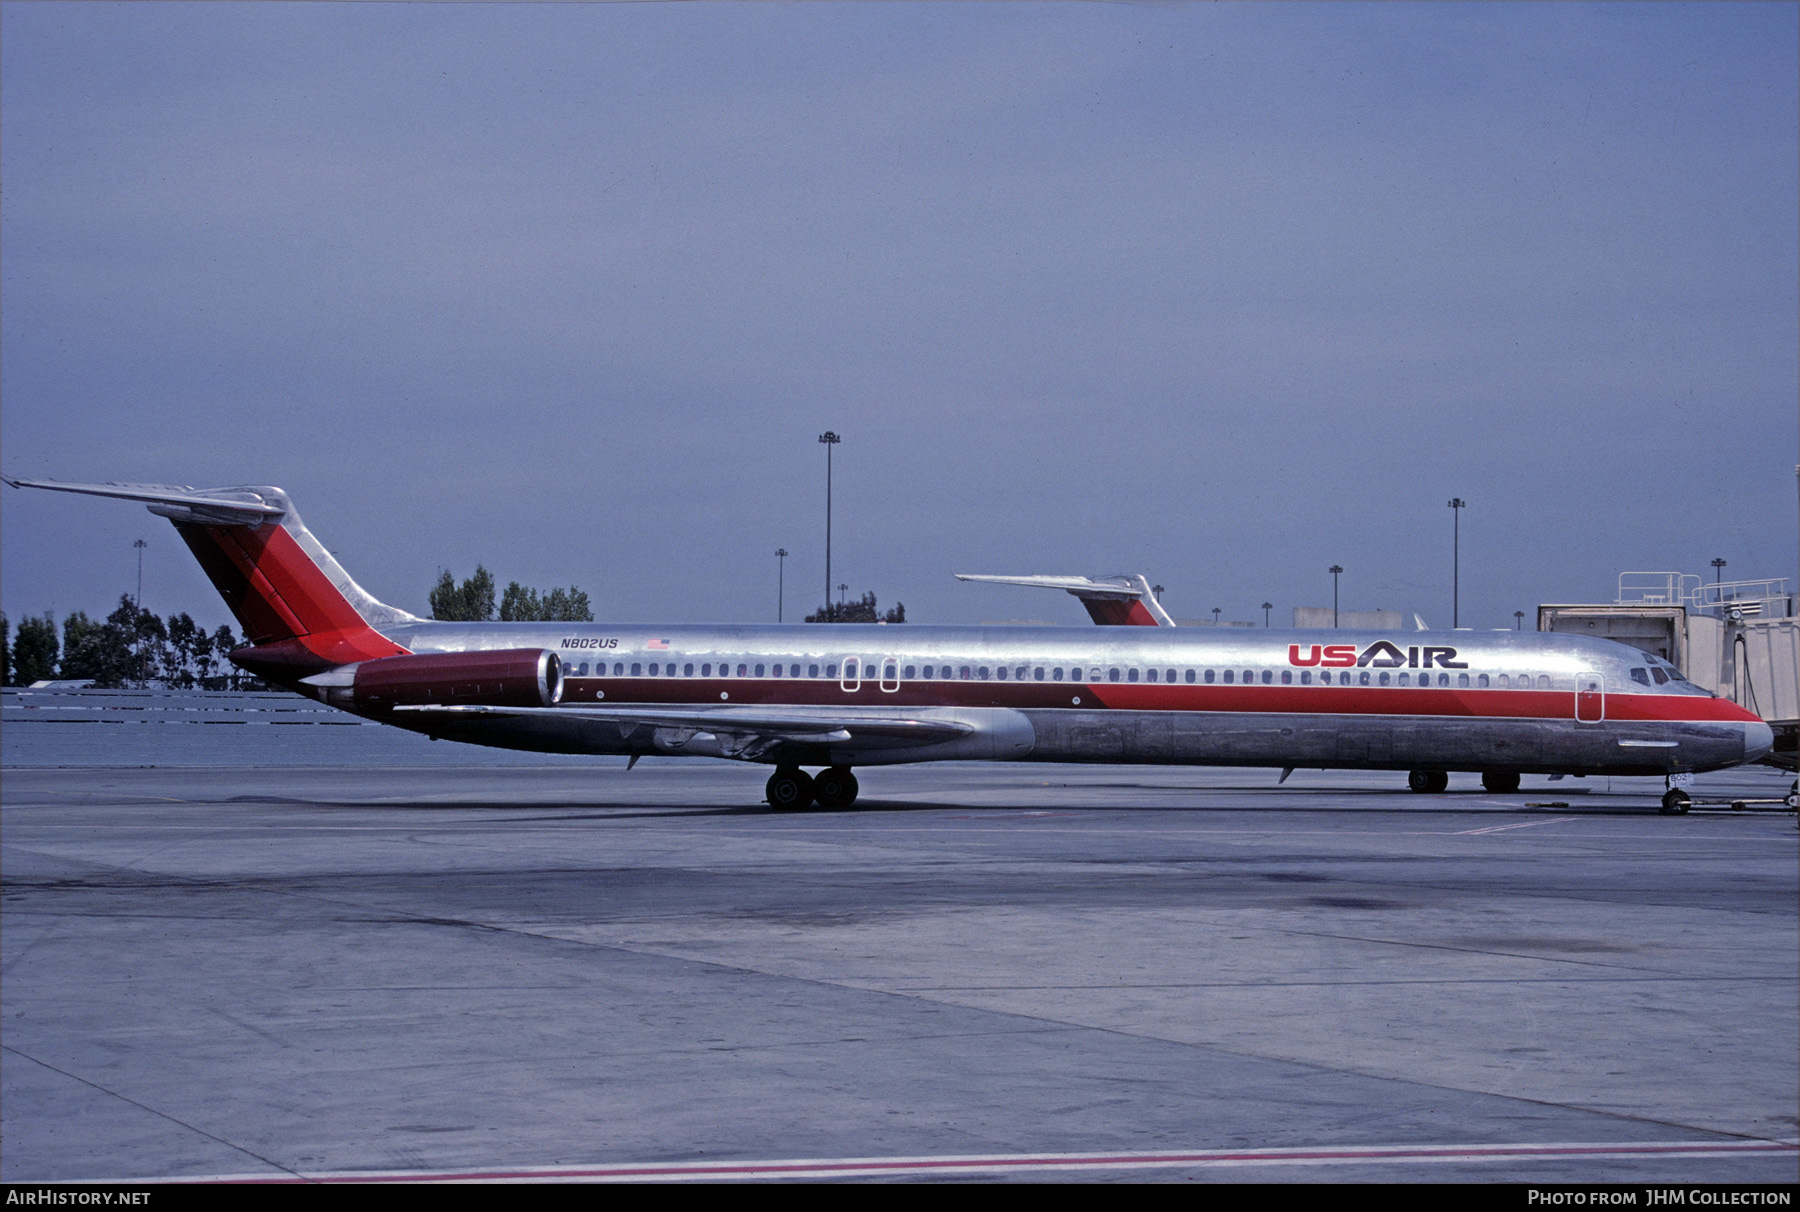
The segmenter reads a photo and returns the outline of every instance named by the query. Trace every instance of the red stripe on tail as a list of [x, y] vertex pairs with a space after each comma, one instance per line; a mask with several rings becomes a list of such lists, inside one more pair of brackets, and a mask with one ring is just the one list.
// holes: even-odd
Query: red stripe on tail
[[271, 646], [284, 657], [277, 663], [311, 671], [352, 662], [403, 654], [408, 651], [371, 628], [282, 526], [207, 526], [176, 522], [176, 527], [238, 620], [252, 646]]

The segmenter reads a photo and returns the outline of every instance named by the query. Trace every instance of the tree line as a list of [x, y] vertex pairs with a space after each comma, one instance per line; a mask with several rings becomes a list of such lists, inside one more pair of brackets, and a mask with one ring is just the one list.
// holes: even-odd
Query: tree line
[[897, 624], [906, 622], [904, 604], [899, 603], [883, 613], [878, 610], [876, 594], [867, 591], [860, 600], [836, 603], [828, 603], [821, 609], [804, 617], [807, 623], [884, 623]]
[[[242, 643], [227, 624], [208, 634], [184, 612], [164, 620], [122, 594], [118, 607], [102, 622], [77, 611], [65, 617], [60, 628], [51, 612], [21, 620], [15, 640], [8, 618], [0, 612], [0, 684], [24, 686], [45, 679], [90, 680], [98, 688], [157, 687], [172, 689], [241, 690], [266, 688], [265, 682], [232, 666], [227, 655]], [[512, 580], [496, 598], [496, 578], [479, 563], [473, 575], [459, 582], [449, 570], [442, 571], [429, 596], [433, 620], [472, 621], [594, 621], [587, 594], [574, 586], [541, 592]], [[859, 600], [827, 605], [805, 618], [807, 622], [852, 623], [905, 623], [903, 603], [881, 613], [872, 591]]]
[[[499, 598], [498, 615], [499, 621], [594, 621], [587, 594], [576, 587], [555, 588], [545, 593], [512, 580]], [[495, 577], [479, 563], [474, 574], [459, 584], [449, 570], [442, 571], [429, 597], [433, 620], [491, 621], [496, 618]]]
[[52, 612], [21, 620], [15, 640], [9, 620], [0, 613], [0, 681], [11, 687], [47, 679], [90, 680], [98, 688], [157, 687], [172, 689], [240, 690], [264, 688], [263, 681], [232, 666], [227, 654], [242, 643], [225, 624], [209, 634], [184, 612], [166, 620], [136, 605], [129, 596], [122, 596], [118, 606], [104, 621], [96, 621], [80, 610], [67, 615], [59, 628]]

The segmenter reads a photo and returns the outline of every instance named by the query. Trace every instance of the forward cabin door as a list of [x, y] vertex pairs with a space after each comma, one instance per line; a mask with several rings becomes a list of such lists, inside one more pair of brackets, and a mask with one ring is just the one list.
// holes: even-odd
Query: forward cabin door
[[1605, 717], [1605, 697], [1603, 676], [1599, 673], [1590, 671], [1577, 674], [1575, 711], [1577, 722], [1601, 723]]
[[898, 657], [890, 656], [880, 660], [880, 678], [879, 687], [882, 692], [889, 693], [897, 692], [899, 688]]
[[863, 663], [861, 659], [856, 657], [849, 657], [845, 659], [840, 680], [840, 689], [846, 693], [856, 693], [859, 689], [864, 674]]

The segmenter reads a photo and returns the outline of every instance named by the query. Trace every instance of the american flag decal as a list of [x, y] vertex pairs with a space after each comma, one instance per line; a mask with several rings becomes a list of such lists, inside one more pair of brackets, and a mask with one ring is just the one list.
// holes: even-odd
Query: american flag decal
[[648, 648], [655, 650], [659, 649], [664, 650], [669, 649], [669, 642], [665, 639], [655, 639], [648, 642]]

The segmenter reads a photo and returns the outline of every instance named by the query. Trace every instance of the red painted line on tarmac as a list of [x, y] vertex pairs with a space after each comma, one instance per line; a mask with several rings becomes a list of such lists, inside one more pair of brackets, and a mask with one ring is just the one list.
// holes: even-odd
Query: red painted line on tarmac
[[1679, 1157], [1755, 1154], [1800, 1154], [1800, 1141], [1681, 1141], [1650, 1142], [1365, 1146], [1169, 1152], [1047, 1153], [929, 1157], [806, 1159], [730, 1162], [681, 1162], [436, 1171], [350, 1171], [269, 1175], [194, 1176], [131, 1181], [211, 1183], [464, 1183], [532, 1181], [553, 1182], [607, 1182], [873, 1176], [877, 1175], [1000, 1172], [1040, 1170], [1354, 1164], [1422, 1162], [1444, 1163], [1566, 1158]]

